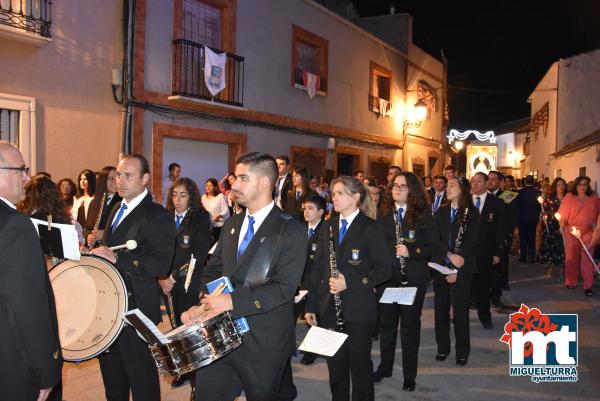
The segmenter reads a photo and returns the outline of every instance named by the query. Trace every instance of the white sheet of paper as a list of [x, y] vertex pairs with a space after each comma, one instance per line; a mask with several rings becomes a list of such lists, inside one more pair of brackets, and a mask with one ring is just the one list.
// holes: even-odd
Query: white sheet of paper
[[212, 255], [214, 252], [217, 246], [218, 242], [218, 240], [208, 252], [209, 255]]
[[396, 288], [390, 287], [386, 288], [379, 302], [379, 303], [390, 304], [394, 303], [404, 305], [413, 305], [417, 290], [417, 287], [400, 287]]
[[144, 333], [144, 327], [138, 327], [130, 321], [128, 320], [128, 316], [133, 315], [137, 316], [146, 329], [150, 331], [162, 344], [166, 344], [171, 342], [158, 328], [151, 320], [138, 309], [136, 308], [125, 313], [123, 318], [126, 322], [132, 326], [138, 331], [138, 335], [146, 342], [150, 342], [148, 338], [145, 338]]
[[446, 275], [458, 273], [455, 270], [451, 269], [448, 268], [448, 267], [437, 264], [437, 263], [430, 262], [429, 261], [428, 266], [438, 271], [442, 274]]
[[310, 352], [326, 356], [333, 356], [343, 344], [349, 335], [315, 326], [311, 326], [306, 336], [300, 345], [299, 350], [307, 352]]
[[[81, 259], [81, 255], [79, 249], [79, 242], [77, 232], [74, 225], [66, 224], [52, 223], [52, 227], [59, 228], [61, 233], [62, 246], [65, 259], [69, 259], [77, 261]], [[39, 234], [39, 226], [42, 225], [46, 227], [48, 226], [48, 222], [43, 220], [30, 218]]]
[[299, 294], [295, 296], [294, 301], [295, 304], [299, 303], [308, 293], [308, 290], [299, 290]]
[[188, 269], [184, 285], [185, 292], [187, 293], [195, 267], [196, 260], [192, 253], [190, 261], [188, 265]]

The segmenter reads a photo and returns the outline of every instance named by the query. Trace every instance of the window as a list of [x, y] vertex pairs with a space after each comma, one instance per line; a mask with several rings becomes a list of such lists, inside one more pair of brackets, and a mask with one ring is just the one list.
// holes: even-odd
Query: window
[[370, 64], [370, 81], [369, 104], [369, 110], [377, 113], [382, 116], [389, 115], [392, 107], [391, 99], [392, 87], [392, 71], [371, 61]]
[[389, 159], [382, 158], [373, 158], [369, 157], [369, 171], [371, 176], [375, 177], [376, 182], [378, 185], [387, 183], [387, 174], [391, 163]]
[[562, 177], [562, 169], [558, 169], [556, 173], [556, 177]]
[[424, 175], [425, 170], [424, 165], [420, 164], [413, 164], [413, 173], [419, 177], [422, 178]]
[[580, 167], [579, 170], [579, 176], [584, 176], [588, 175], [586, 173], [586, 167]]
[[291, 74], [292, 78], [291, 82], [293, 87], [304, 88], [304, 73], [311, 73], [319, 76], [319, 85], [317, 88], [317, 93], [324, 95], [327, 91], [328, 63], [328, 41], [293, 24], [292, 29], [292, 70]]
[[218, 49], [222, 48], [221, 36], [222, 24], [222, 14], [221, 10], [196, 0], [184, 0], [182, 22], [182, 35], [183, 39], [189, 40], [195, 43], [201, 44]]
[[325, 176], [326, 170], [325, 171], [327, 154], [325, 149], [313, 148], [308, 148], [291, 145], [291, 163], [294, 168], [306, 168], [308, 171], [310, 176]]
[[4, 109], [0, 109], [0, 140], [7, 141], [17, 146], [19, 145], [19, 118], [20, 112], [17, 110]]
[[434, 176], [433, 171], [434, 171], [434, 167], [437, 161], [437, 157], [431, 157], [431, 155], [428, 159], [428, 166], [427, 175], [431, 177], [433, 177]]

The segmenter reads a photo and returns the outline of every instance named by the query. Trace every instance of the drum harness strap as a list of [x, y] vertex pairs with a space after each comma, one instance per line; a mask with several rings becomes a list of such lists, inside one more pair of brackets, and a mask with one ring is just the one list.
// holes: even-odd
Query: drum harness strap
[[264, 284], [269, 280], [268, 274], [271, 268], [276, 251], [284, 229], [288, 221], [292, 219], [288, 214], [281, 214], [280, 217], [283, 221], [280, 231], [277, 236], [273, 236], [265, 240], [256, 252], [245, 278], [243, 286], [246, 287], [253, 287]]

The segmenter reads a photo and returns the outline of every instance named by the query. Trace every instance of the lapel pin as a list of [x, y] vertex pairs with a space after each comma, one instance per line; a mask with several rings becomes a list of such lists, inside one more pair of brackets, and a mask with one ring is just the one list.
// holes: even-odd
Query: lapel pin
[[233, 227], [230, 232], [231, 236], [232, 235], [235, 233], [235, 229]]
[[263, 243], [266, 237], [261, 237], [260, 242], [261, 243]]

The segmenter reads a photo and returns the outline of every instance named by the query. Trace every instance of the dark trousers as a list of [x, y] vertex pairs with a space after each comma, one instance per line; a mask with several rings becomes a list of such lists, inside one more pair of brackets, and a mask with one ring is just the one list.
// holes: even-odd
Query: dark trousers
[[449, 284], [446, 280], [445, 276], [437, 272], [433, 272], [434, 302], [435, 330], [438, 353], [448, 355], [451, 349], [450, 338], [450, 307], [452, 306], [453, 314], [454, 330], [456, 341], [456, 359], [468, 358], [470, 350], [469, 309], [470, 290], [472, 279], [472, 274], [468, 273], [459, 272], [457, 281], [453, 284]]
[[[373, 366], [371, 358], [372, 337], [376, 320], [365, 322], [345, 322], [344, 333], [349, 336], [333, 357], [327, 358], [330, 388], [332, 393], [332, 401], [374, 401]], [[322, 327], [334, 329], [336, 325], [335, 312], [330, 304], [321, 323]], [[352, 383], [352, 397], [350, 397], [350, 387]]]
[[[292, 369], [291, 364], [291, 356], [286, 363], [282, 377], [279, 393], [278, 401], [289, 401], [294, 400], [297, 396], [297, 390], [295, 385], [293, 381]], [[305, 298], [297, 304], [294, 304], [293, 320], [295, 325], [300, 315], [304, 312], [305, 307]]]
[[528, 224], [524, 223], [520, 223], [519, 226], [520, 253], [520, 259], [526, 259], [529, 261], [535, 260], [535, 240], [537, 223]]
[[423, 284], [417, 287], [417, 291], [413, 305], [382, 304], [378, 304], [379, 318], [379, 337], [381, 360], [377, 370], [385, 375], [392, 375], [393, 369], [397, 337], [398, 333], [398, 324], [400, 321], [400, 329], [402, 353], [402, 363], [404, 380], [409, 380], [414, 381], [417, 375], [418, 355], [420, 344], [421, 316], [424, 300], [428, 284]]
[[492, 255], [485, 255], [483, 256], [477, 257], [477, 273], [474, 277], [472, 287], [474, 287], [477, 306], [479, 320], [483, 323], [487, 323], [491, 322], [491, 313], [490, 309], [491, 303], [493, 274]]
[[224, 357], [197, 371], [196, 376], [196, 386], [195, 401], [233, 401], [243, 390], [248, 401], [276, 401], [284, 367], [284, 363], [264, 363], [259, 360], [251, 360], [237, 350], [233, 351]]
[[125, 326], [118, 338], [110, 348], [110, 352], [102, 354], [99, 358], [101, 372], [104, 384], [107, 401], [129, 401], [129, 394], [131, 390], [133, 401], [160, 401], [160, 387], [157, 369], [148, 346], [131, 327]]

